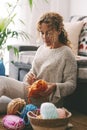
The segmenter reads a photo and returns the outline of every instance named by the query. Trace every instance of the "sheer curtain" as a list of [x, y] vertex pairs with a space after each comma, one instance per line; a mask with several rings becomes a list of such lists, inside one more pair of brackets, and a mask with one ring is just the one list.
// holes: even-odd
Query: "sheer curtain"
[[[59, 13], [63, 16], [66, 21], [69, 14], [69, 6], [70, 0], [65, 0], [67, 1], [61, 0], [33, 0], [33, 6], [31, 11], [28, 1], [29, 2], [28, 0], [18, 0], [19, 2], [15, 10], [16, 15], [15, 20], [15, 25], [12, 26], [13, 29], [20, 30], [24, 31], [29, 34], [30, 38], [29, 40], [17, 39], [12, 39], [8, 40], [8, 43], [11, 44], [28, 44], [26, 45], [32, 44], [36, 45], [37, 37], [36, 24], [38, 20], [39, 17], [44, 13], [50, 11], [54, 11]], [[1, 0], [0, 6], [0, 10], [1, 10], [1, 7], [3, 11], [1, 11], [0, 12], [5, 12], [4, 15], [5, 17], [6, 11], [6, 9], [4, 5], [5, 5], [7, 1], [8, 2], [14, 5], [17, 0], [3, 0], [3, 1]], [[24, 25], [19, 22], [19, 18], [20, 19], [24, 22]], [[2, 15], [3, 17], [3, 15], [4, 14], [0, 13], [0, 17]]]
[[49, 1], [48, 3], [44, 0], [36, 0], [32, 1], [34, 2], [32, 9], [32, 13], [31, 11], [32, 14], [31, 16], [30, 23], [29, 34], [31, 35], [29, 43], [32, 44], [36, 44], [37, 37], [36, 24], [38, 20], [38, 19], [41, 15], [42, 14], [50, 10], [50, 5], [49, 7], [50, 3]]

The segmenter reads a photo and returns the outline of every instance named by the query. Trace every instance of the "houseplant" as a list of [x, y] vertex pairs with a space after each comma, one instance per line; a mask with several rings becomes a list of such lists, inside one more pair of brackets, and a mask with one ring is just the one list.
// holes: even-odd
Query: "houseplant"
[[[11, 46], [7, 46], [7, 40], [10, 38], [19, 38], [17, 37], [25, 38], [29, 38], [28, 35], [29, 34], [27, 34], [23, 31], [22, 30], [20, 31], [13, 30], [10, 26], [10, 25], [15, 24], [14, 21], [14, 19], [16, 15], [15, 10], [18, 4], [19, 0], [16, 0], [16, 2], [14, 6], [9, 3], [7, 3], [8, 7], [7, 9], [8, 15], [6, 17], [2, 18], [0, 18], [0, 47], [1, 53], [0, 54], [4, 52], [3, 51], [6, 47], [6, 45], [8, 50], [12, 48], [13, 47]], [[15, 55], [18, 51], [16, 48], [13, 48], [14, 50]], [[24, 24], [24, 22], [23, 21], [19, 19], [22, 24]], [[1, 59], [1, 54], [0, 57]], [[3, 59], [3, 56], [2, 57]]]
[[[15, 3], [13, 7], [9, 2], [8, 5], [8, 13], [7, 17], [3, 18], [0, 18], [0, 58], [2, 61], [4, 52], [5, 49], [11, 50], [9, 49], [13, 48], [15, 55], [18, 55], [18, 49], [17, 48], [12, 46], [13, 45], [7, 46], [7, 40], [10, 38], [18, 38], [20, 36], [23, 38], [28, 38], [29, 39], [28, 35], [24, 32], [22, 31], [20, 32], [15, 30], [11, 30], [13, 29], [9, 27], [11, 26], [9, 25], [14, 24], [14, 19], [16, 15], [15, 10], [18, 4], [18, 2], [21, 0], [15, 0], [17, 1], [16, 4]], [[29, 1], [29, 5], [31, 9], [32, 9], [34, 2], [33, 0], [27, 0]], [[19, 21], [23, 24], [25, 23], [21, 20]], [[45, 0], [46, 2], [48, 1], [46, 0]]]
[[[28, 0], [30, 8], [32, 9], [32, 7], [34, 3], [34, 1], [32, 0]], [[48, 2], [48, 0], [44, 0], [47, 2]]]
[[[18, 38], [19, 37], [28, 39], [27, 38], [29, 39], [28, 34], [27, 35], [24, 31], [20, 31], [14, 30], [10, 27], [10, 25], [15, 24], [14, 21], [14, 19], [16, 15], [15, 10], [18, 4], [19, 0], [16, 0], [16, 3], [13, 5], [9, 4], [11, 3], [6, 3], [8, 8], [7, 9], [7, 16], [3, 18], [4, 17], [0, 17], [0, 68], [3, 68], [1, 67], [2, 65], [4, 70], [5, 68], [3, 62], [4, 53], [6, 50], [7, 48], [9, 52], [10, 49], [14, 49], [15, 56], [16, 55], [18, 55], [18, 49], [15, 47], [14, 47], [11, 45], [8, 46], [7, 44], [7, 40], [10, 38]], [[4, 72], [5, 74], [5, 69], [2, 74], [1, 70], [0, 69], [0, 75], [5, 75]], [[21, 20], [19, 21], [23, 24], [25, 23]]]
[[[19, 31], [21, 32], [14, 30], [13, 31], [10, 27], [9, 29], [10, 24], [14, 24], [14, 19], [16, 15], [15, 10], [20, 0], [16, 0], [15, 4], [13, 5], [12, 6], [9, 2], [8, 4], [7, 2], [8, 8], [7, 10], [8, 14], [5, 18], [1, 18], [0, 16], [0, 59], [4, 58], [3, 57], [3, 51], [5, 47], [6, 49], [6, 45], [8, 50], [12, 48], [14, 49], [14, 53], [17, 54], [18, 54], [18, 52], [17, 48], [11, 46], [7, 46], [7, 44], [6, 44], [8, 39], [11, 38], [18, 38], [20, 35], [22, 38], [29, 39], [28, 33], [27, 35], [24, 31]], [[34, 1], [32, 0], [28, 0], [30, 8], [32, 9], [32, 7], [34, 3]], [[19, 21], [23, 24], [25, 23], [21, 20]], [[48, 2], [48, 0], [46, 0], [44, 1]]]

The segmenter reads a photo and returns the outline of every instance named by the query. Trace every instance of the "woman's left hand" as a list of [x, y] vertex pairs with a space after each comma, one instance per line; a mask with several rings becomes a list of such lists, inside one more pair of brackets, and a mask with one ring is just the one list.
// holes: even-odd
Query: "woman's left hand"
[[56, 86], [56, 84], [54, 83], [48, 83], [48, 86], [46, 90], [40, 93], [41, 96], [45, 97], [52, 93], [54, 90], [55, 92]]

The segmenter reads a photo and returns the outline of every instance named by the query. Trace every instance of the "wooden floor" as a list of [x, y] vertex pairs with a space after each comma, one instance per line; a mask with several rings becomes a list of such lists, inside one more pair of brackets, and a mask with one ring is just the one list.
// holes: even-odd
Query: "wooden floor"
[[[87, 115], [74, 111], [70, 111], [72, 112], [72, 116], [70, 120], [70, 123], [74, 126], [70, 129], [67, 130], [87, 130]], [[6, 129], [2, 127], [1, 122], [0, 124], [0, 130], [6, 130]], [[25, 128], [23, 129], [25, 130], [33, 130], [31, 128], [27, 127]], [[0, 117], [0, 123], [3, 116], [2, 114]]]
[[70, 120], [70, 121], [73, 125], [73, 126], [72, 130], [87, 130], [87, 115], [80, 113], [74, 111], [73, 113], [72, 111], [72, 116]]

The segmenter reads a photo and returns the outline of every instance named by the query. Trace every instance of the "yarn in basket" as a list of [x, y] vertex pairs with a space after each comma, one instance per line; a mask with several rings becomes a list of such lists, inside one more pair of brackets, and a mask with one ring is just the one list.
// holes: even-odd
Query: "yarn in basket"
[[57, 113], [58, 111], [59, 118], [66, 118], [66, 113], [65, 108], [57, 108]]
[[43, 119], [53, 119], [58, 118], [58, 112], [56, 107], [53, 103], [45, 102], [46, 103], [42, 103], [40, 108], [40, 112]]

